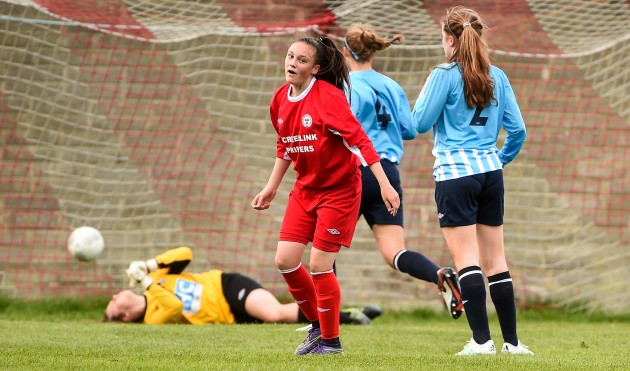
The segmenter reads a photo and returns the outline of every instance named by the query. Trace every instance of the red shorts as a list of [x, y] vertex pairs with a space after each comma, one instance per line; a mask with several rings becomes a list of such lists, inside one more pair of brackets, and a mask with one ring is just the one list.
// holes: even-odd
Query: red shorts
[[341, 246], [349, 247], [353, 237], [357, 222], [361, 198], [361, 182], [357, 184], [326, 190], [305, 190], [295, 186], [291, 192], [280, 231], [279, 240], [307, 244], [312, 241], [313, 247], [326, 252], [338, 252]]

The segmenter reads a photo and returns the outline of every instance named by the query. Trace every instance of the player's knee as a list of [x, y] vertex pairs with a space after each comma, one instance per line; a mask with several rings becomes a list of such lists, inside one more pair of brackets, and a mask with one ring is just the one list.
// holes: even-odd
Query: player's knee
[[266, 323], [284, 323], [288, 322], [286, 318], [285, 310], [281, 306], [271, 305], [266, 306], [257, 308], [257, 313], [254, 317]]
[[290, 264], [284, 260], [276, 258], [275, 263], [276, 267], [280, 270], [282, 271], [290, 269], [295, 267], [290, 266]]
[[290, 322], [281, 314], [283, 313], [277, 312], [279, 313], [269, 314], [267, 317], [269, 318], [264, 322], [273, 323], [286, 323]]
[[280, 270], [288, 270], [293, 269], [298, 267], [300, 263], [300, 261], [294, 261], [291, 259], [287, 257], [283, 256], [276, 256], [275, 259], [275, 263], [276, 267]]
[[397, 270], [393, 263], [393, 260], [387, 257], [383, 256], [383, 261], [392, 269]]
[[324, 259], [316, 257], [312, 254], [309, 261], [309, 266], [311, 273], [316, 273], [332, 272], [333, 270], [334, 260], [329, 259], [324, 257]]
[[265, 312], [258, 316], [258, 320], [259, 320], [266, 323], [274, 323], [278, 322], [278, 320], [279, 316], [273, 313]]
[[394, 264], [394, 260], [393, 257], [384, 255], [382, 255], [382, 257], [385, 263], [391, 268], [395, 270], [397, 270]]

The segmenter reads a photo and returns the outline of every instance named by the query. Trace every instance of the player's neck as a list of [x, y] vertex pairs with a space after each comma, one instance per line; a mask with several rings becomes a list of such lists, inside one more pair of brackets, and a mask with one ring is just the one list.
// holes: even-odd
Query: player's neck
[[350, 70], [353, 72], [364, 71], [373, 69], [372, 68], [372, 66], [370, 62], [363, 63], [359, 63], [355, 62], [350, 65]]
[[147, 306], [147, 301], [145, 296], [143, 295], [138, 295], [137, 297], [136, 295], [136, 300], [134, 301], [132, 309], [129, 311], [132, 313], [132, 317], [136, 319], [140, 319], [144, 318]]
[[290, 90], [290, 96], [294, 98], [299, 96], [310, 86], [313, 76], [311, 79], [298, 85], [290, 84], [291, 89]]

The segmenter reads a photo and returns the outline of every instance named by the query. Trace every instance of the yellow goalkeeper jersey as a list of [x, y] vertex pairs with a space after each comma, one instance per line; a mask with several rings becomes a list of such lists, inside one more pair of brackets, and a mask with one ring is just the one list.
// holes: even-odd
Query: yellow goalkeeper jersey
[[147, 303], [143, 323], [150, 324], [183, 323], [190, 324], [231, 324], [236, 322], [223, 293], [221, 278], [223, 272], [219, 270], [212, 270], [198, 274], [184, 273], [183, 271], [192, 259], [192, 250], [187, 247], [179, 247], [167, 251], [159, 255], [155, 259], [158, 264], [158, 270], [148, 275], [155, 281], [144, 293]]

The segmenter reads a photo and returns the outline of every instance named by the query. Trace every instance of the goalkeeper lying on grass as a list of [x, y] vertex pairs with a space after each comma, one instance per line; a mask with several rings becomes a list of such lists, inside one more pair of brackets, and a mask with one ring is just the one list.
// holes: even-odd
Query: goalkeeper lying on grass
[[[306, 317], [300, 312], [296, 303], [281, 304], [276, 297], [251, 278], [237, 273], [228, 273], [213, 269], [203, 273], [191, 273], [183, 272], [192, 259], [192, 250], [187, 247], [179, 247], [167, 251], [148, 261], [135, 261], [131, 263], [127, 272], [132, 287], [140, 286], [145, 290], [142, 296], [130, 290], [124, 290], [114, 294], [105, 311], [105, 322], [133, 322], [149, 324], [164, 324], [168, 323], [189, 324], [275, 323], [307, 323]], [[361, 309], [356, 308], [342, 309], [339, 322], [350, 324], [369, 324], [373, 318], [381, 314], [381, 310], [375, 306], [368, 306]]]

